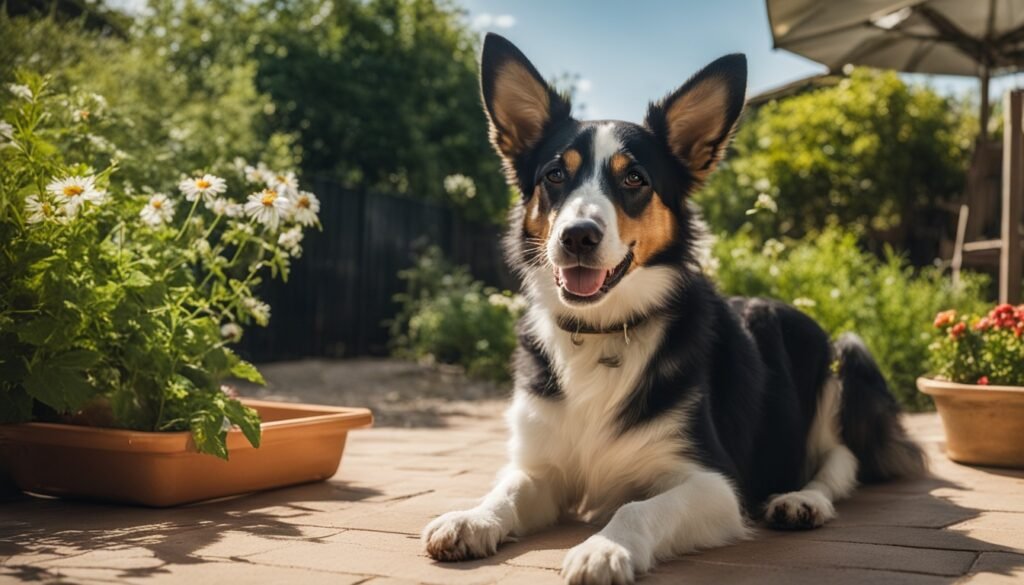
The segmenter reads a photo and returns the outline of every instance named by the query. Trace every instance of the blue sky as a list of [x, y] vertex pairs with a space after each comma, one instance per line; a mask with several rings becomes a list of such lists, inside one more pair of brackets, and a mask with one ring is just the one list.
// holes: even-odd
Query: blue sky
[[[461, 0], [475, 29], [496, 32], [515, 42], [547, 78], [563, 73], [579, 74], [582, 83], [577, 92], [577, 100], [585, 104], [585, 117], [640, 121], [650, 100], [662, 97], [714, 58], [733, 51], [747, 53], [749, 71], [748, 96], [824, 70], [821, 65], [782, 50], [773, 50], [764, 0], [632, 0], [627, 2], [532, 0]], [[959, 94], [978, 89], [976, 79], [914, 75], [907, 78], [933, 85], [942, 92]], [[1020, 76], [993, 82], [994, 99], [1003, 88], [1023, 83]]]

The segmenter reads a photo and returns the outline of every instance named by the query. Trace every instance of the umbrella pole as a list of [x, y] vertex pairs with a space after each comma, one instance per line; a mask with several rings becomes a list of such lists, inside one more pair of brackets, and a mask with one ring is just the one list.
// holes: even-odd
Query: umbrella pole
[[990, 116], [989, 86], [990, 84], [990, 73], [988, 65], [983, 64], [980, 79], [981, 98], [980, 109], [980, 133], [979, 138], [983, 141], [988, 139], [988, 124]]

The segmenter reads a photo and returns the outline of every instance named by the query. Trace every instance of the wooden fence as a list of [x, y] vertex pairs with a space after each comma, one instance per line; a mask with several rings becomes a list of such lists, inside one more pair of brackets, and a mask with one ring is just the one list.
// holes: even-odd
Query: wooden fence
[[303, 256], [294, 262], [288, 283], [277, 281], [265, 283], [260, 293], [273, 308], [269, 328], [249, 327], [238, 351], [247, 358], [258, 362], [318, 356], [337, 357], [387, 354], [388, 331], [385, 322], [398, 311], [392, 297], [404, 288], [396, 273], [412, 265], [416, 251], [430, 244], [438, 245], [454, 263], [467, 265], [476, 278], [496, 286], [513, 289], [516, 284], [505, 267], [500, 250], [501, 226], [463, 221], [455, 210], [437, 204], [387, 195], [346, 190], [331, 181], [314, 181], [315, 190], [321, 201], [322, 232], [307, 231]]

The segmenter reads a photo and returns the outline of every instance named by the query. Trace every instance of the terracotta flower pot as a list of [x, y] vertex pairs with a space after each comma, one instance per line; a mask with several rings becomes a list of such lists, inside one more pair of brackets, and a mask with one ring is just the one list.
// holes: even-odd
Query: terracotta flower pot
[[919, 390], [931, 396], [935, 402], [946, 432], [946, 453], [950, 459], [963, 463], [1004, 467], [1024, 467], [1024, 387], [1008, 386], [989, 386], [962, 384], [921, 377], [916, 380]]
[[349, 430], [370, 426], [373, 420], [370, 410], [248, 400], [242, 402], [256, 409], [262, 417], [261, 448], [253, 448], [238, 429], [229, 430], [227, 441], [230, 459], [226, 461], [197, 451], [188, 432], [142, 432], [51, 423], [30, 423], [0, 426], [0, 464], [7, 467], [19, 488], [28, 492], [162, 507], [290, 485], [327, 479], [337, 472]]

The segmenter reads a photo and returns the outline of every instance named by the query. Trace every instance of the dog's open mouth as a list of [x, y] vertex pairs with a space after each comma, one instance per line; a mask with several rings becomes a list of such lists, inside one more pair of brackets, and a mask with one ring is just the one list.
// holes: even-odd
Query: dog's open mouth
[[565, 295], [568, 299], [578, 301], [586, 301], [595, 300], [612, 289], [625, 275], [633, 260], [633, 252], [629, 251], [623, 261], [611, 269], [578, 266], [565, 268], [555, 268], [555, 279], [558, 286], [563, 289]]

